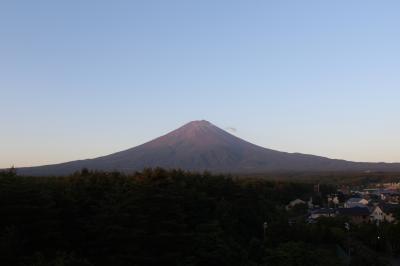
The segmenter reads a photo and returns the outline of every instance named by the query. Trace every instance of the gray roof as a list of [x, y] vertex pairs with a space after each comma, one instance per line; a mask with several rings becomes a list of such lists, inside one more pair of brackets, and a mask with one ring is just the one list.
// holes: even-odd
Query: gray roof
[[338, 214], [346, 216], [368, 216], [370, 213], [369, 209], [366, 207], [355, 207], [351, 208], [339, 208], [337, 212], [338, 212]]
[[388, 213], [393, 213], [397, 210], [400, 209], [400, 205], [398, 204], [391, 204], [385, 203], [381, 203], [378, 205], [383, 212]]
[[363, 198], [359, 198], [353, 197], [355, 198], [351, 198], [346, 201], [349, 203], [356, 203], [360, 202]]

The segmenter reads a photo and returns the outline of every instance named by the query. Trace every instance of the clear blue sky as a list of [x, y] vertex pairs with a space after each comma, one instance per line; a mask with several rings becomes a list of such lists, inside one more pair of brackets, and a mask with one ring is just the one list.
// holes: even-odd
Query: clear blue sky
[[99, 156], [135, 146], [167, 132], [191, 120], [206, 119], [222, 128], [233, 127], [237, 129], [236, 135], [261, 146], [292, 152], [299, 152], [360, 161], [400, 161], [400, 1], [341, 0], [335, 1], [303, 1], [291, 0], [260, 1], [244, 0], [160, 1], [40, 0], [33, 1], [5, 0], [0, 2], [0, 167], [37, 165]]

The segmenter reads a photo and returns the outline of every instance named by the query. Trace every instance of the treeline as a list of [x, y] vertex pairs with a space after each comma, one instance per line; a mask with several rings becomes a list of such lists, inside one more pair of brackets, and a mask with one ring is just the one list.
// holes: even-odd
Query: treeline
[[400, 172], [373, 172], [351, 171], [341, 171], [325, 172], [316, 171], [312, 172], [275, 172], [259, 174], [243, 174], [238, 176], [245, 179], [250, 178], [262, 179], [274, 181], [286, 181], [304, 183], [316, 183], [336, 185], [341, 185], [364, 186], [371, 184], [378, 183], [400, 182]]
[[[234, 179], [229, 176], [193, 173], [177, 170], [167, 171], [159, 169], [146, 169], [131, 176], [115, 172], [107, 173], [84, 170], [68, 177], [19, 177], [14, 169], [0, 174], [0, 265], [24, 265], [47, 266], [54, 265], [95, 266], [144, 265], [206, 265], [210, 266], [237, 265], [341, 265], [336, 253], [337, 246], [344, 241], [344, 230], [340, 223], [336, 226], [324, 224], [309, 225], [297, 220], [284, 210], [284, 206], [291, 200], [298, 198], [306, 199], [313, 195], [313, 185], [305, 184], [254, 179]], [[321, 189], [329, 192], [333, 188], [326, 186]]]

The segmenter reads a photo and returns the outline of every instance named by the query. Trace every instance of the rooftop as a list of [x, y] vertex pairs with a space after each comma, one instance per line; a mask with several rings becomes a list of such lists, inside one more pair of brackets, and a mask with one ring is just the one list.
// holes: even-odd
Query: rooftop
[[370, 214], [369, 209], [366, 207], [355, 207], [353, 208], [340, 208], [337, 210], [338, 214], [348, 216], [365, 216]]

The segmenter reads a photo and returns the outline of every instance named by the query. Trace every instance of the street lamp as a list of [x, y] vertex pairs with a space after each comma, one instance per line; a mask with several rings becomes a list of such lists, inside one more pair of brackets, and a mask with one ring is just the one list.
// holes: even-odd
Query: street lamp
[[381, 237], [379, 235], [377, 236], [376, 247], [377, 252], [379, 250], [380, 242]]

